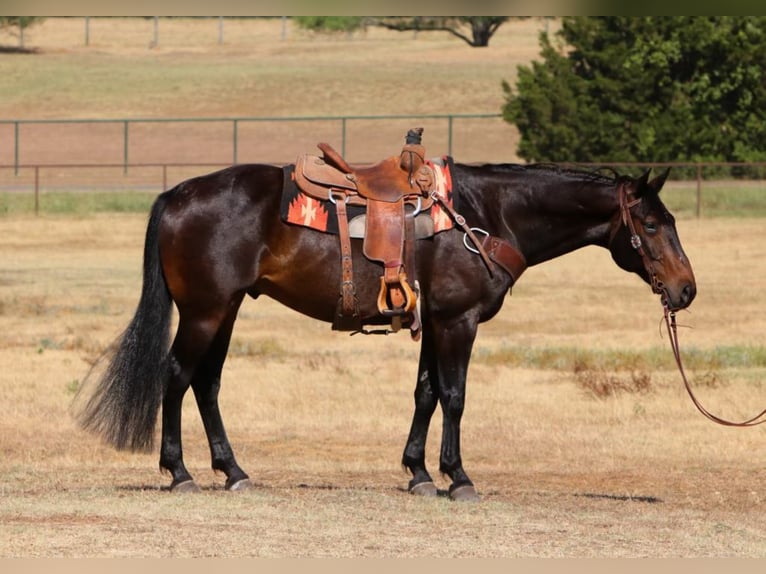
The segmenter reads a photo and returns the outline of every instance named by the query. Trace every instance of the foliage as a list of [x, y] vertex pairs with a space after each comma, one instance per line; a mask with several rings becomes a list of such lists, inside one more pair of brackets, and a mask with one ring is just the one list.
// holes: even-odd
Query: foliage
[[0, 30], [13, 29], [23, 30], [33, 25], [41, 23], [45, 18], [34, 16], [0, 16]]
[[363, 29], [366, 25], [366, 19], [360, 16], [297, 16], [293, 18], [299, 27], [308, 30], [319, 32], [343, 32], [350, 33], [359, 29]]
[[463, 16], [457, 17], [437, 16], [418, 16], [414, 17], [384, 17], [373, 19], [376, 25], [389, 29], [401, 31], [445, 31], [464, 41], [473, 47], [485, 47], [489, 45], [489, 40], [501, 25], [510, 19], [505, 16]]
[[503, 81], [506, 100], [503, 110], [504, 119], [517, 125], [521, 135], [518, 154], [527, 160], [591, 162], [628, 161], [765, 161], [766, 153], [766, 72], [761, 64], [766, 60], [766, 17], [683, 16], [663, 17], [565, 17], [555, 42], [544, 32], [540, 37], [542, 61], [519, 67], [515, 89]]
[[350, 33], [359, 29], [363, 29], [371, 25], [398, 31], [445, 31], [464, 41], [472, 47], [485, 47], [489, 45], [489, 41], [498, 28], [510, 18], [503, 16], [467, 16], [453, 17], [441, 16], [389, 17], [333, 16], [303, 16], [294, 18], [299, 27], [318, 32], [345, 32]]

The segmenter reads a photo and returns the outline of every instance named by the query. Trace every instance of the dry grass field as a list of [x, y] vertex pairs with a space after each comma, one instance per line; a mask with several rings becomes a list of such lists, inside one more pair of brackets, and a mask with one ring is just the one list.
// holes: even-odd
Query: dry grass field
[[[447, 499], [420, 500], [404, 492], [408, 478], [398, 465], [410, 419], [418, 350], [406, 334], [381, 338], [348, 337], [267, 300], [245, 302], [224, 374], [222, 406], [236, 451], [258, 488], [238, 496], [222, 491], [222, 479], [210, 471], [205, 438], [191, 400], [187, 401], [185, 436], [187, 463], [205, 491], [198, 496], [176, 496], [161, 490], [170, 480], [157, 471], [157, 455], [118, 454], [77, 429], [69, 413], [72, 397], [90, 362], [128, 322], [138, 297], [144, 216], [107, 216], [1, 218], [0, 354], [3, 415], [0, 419], [0, 556], [766, 556], [766, 492], [763, 479], [763, 429], [727, 429], [710, 423], [694, 410], [671, 364], [655, 369], [621, 363], [607, 369], [605, 360], [624, 354], [671, 356], [658, 332], [660, 309], [646, 285], [617, 269], [603, 250], [587, 249], [528, 271], [497, 318], [481, 328], [469, 376], [467, 412], [464, 421], [464, 459], [484, 500], [478, 505], [455, 504]], [[699, 297], [682, 320], [684, 350], [704, 355], [741, 352], [761, 345], [765, 318], [762, 220], [682, 220], [679, 230], [698, 275]], [[718, 414], [739, 419], [764, 406], [764, 369], [744, 362], [731, 367], [713, 363], [693, 370], [692, 377], [702, 400]], [[519, 360], [511, 351], [564, 356], [564, 360], [537, 367]], [[437, 465], [440, 418], [436, 415], [429, 450], [432, 468]], [[582, 368], [565, 351], [599, 352]], [[615, 394], [598, 393], [587, 382], [611, 380]], [[631, 386], [631, 372], [650, 376], [647, 388]]]
[[[237, 457], [257, 486], [248, 493], [225, 493], [222, 478], [210, 471], [207, 442], [190, 395], [185, 406], [184, 445], [187, 465], [204, 491], [194, 496], [173, 495], [164, 490], [170, 479], [158, 472], [158, 454], [119, 454], [78, 429], [68, 411], [89, 365], [130, 320], [139, 295], [145, 214], [113, 214], [0, 216], [0, 557], [766, 557], [765, 428], [727, 429], [703, 419], [688, 399], [660, 328], [661, 306], [641, 280], [617, 269], [604, 249], [590, 248], [528, 270], [496, 318], [481, 327], [469, 373], [467, 406], [463, 424], [463, 458], [483, 500], [478, 504], [457, 504], [444, 497], [426, 500], [406, 494], [408, 477], [399, 464], [411, 417], [418, 348], [406, 335], [351, 338], [268, 300], [244, 302], [223, 376], [222, 409]], [[499, 106], [499, 80], [511, 77], [510, 55], [523, 60], [534, 56], [534, 22], [514, 26], [482, 55], [452, 40], [426, 37], [404, 43], [378, 31], [352, 40], [292, 36], [286, 44], [255, 43], [218, 48], [214, 33], [197, 48], [184, 43], [152, 49], [125, 39], [116, 44], [94, 33], [92, 49], [63, 45], [40, 33], [38, 55], [0, 55], [0, 73], [47, 75], [69, 66], [85, 78], [127, 71], [119, 88], [80, 102], [64, 89], [13, 100], [0, 96], [0, 116], [38, 117], [116, 115], [246, 113], [247, 91], [235, 91], [219, 109], [207, 83], [209, 68], [241, 60], [258, 69], [285, 66], [279, 97], [262, 104], [271, 113], [332, 113], [329, 99], [298, 94], [287, 68], [312, 54], [324, 59], [324, 74], [340, 81], [344, 65], [363, 71], [367, 62], [392, 61], [383, 73], [402, 76], [421, 65], [414, 51], [448, 50], [447, 61], [467, 61], [484, 76], [477, 91], [441, 85], [439, 112], [452, 95], [456, 103], [445, 111], [485, 111]], [[682, 349], [698, 396], [715, 413], [738, 420], [766, 408], [764, 333], [766, 329], [766, 248], [763, 218], [682, 218], [678, 222], [680, 237], [696, 271], [699, 293], [689, 312], [680, 315]], [[433, 112], [428, 102], [395, 91], [391, 97], [360, 79], [344, 111], [369, 114], [377, 103], [388, 113], [409, 105], [417, 113]], [[175, 97], [166, 84], [134, 86], [129, 73], [162, 63], [187, 70]], [[436, 414], [427, 452], [431, 470], [437, 470], [441, 420]], [[517, 26], [528, 32], [525, 50], [513, 48]], [[190, 86], [195, 69], [201, 74], [199, 100]], [[268, 31], [278, 35], [278, 21]]]

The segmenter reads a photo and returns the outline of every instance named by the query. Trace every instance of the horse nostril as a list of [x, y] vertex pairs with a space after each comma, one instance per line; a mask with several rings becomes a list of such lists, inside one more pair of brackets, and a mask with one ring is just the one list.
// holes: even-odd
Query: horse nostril
[[688, 306], [694, 298], [696, 294], [696, 290], [693, 284], [689, 283], [684, 286], [681, 292], [681, 300], [684, 307]]

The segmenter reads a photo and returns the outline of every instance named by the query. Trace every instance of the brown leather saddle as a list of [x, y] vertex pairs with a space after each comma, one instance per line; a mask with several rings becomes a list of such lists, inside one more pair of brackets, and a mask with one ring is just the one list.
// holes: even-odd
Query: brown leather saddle
[[316, 199], [332, 201], [335, 205], [338, 221], [342, 270], [340, 297], [332, 329], [362, 331], [352, 269], [349, 225], [346, 205], [366, 206], [363, 252], [366, 257], [383, 265], [377, 304], [379, 314], [392, 319], [392, 330], [396, 331], [404, 324], [410, 328], [413, 338], [419, 338], [420, 324], [417, 308], [419, 289], [415, 274], [415, 216], [432, 205], [433, 199], [430, 194], [434, 184], [434, 173], [424, 160], [425, 148], [421, 144], [422, 128], [416, 128], [408, 131], [404, 147], [399, 155], [387, 158], [374, 165], [365, 167], [351, 166], [328, 143], [318, 143], [322, 156], [303, 154], [297, 159], [293, 175], [296, 184], [306, 194]]

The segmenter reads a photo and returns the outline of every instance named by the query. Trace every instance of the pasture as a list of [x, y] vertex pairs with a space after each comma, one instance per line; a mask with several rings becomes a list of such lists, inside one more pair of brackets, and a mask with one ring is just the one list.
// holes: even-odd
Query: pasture
[[[209, 470], [209, 452], [191, 394], [184, 405], [185, 461], [204, 491], [188, 496], [167, 493], [168, 478], [157, 471], [158, 454], [117, 453], [77, 428], [68, 410], [90, 365], [126, 325], [138, 303], [146, 213], [134, 207], [123, 213], [86, 208], [34, 216], [17, 209], [0, 217], [0, 386], [0, 557], [766, 557], [766, 489], [763, 459], [765, 428], [730, 429], [708, 422], [692, 407], [660, 329], [661, 307], [647, 285], [617, 269], [604, 249], [588, 248], [527, 271], [497, 317], [480, 328], [470, 368], [462, 438], [464, 462], [483, 500], [477, 505], [409, 496], [400, 460], [412, 413], [418, 349], [406, 333], [384, 337], [347, 336], [265, 299], [244, 302], [222, 378], [221, 404], [234, 450], [257, 488], [240, 494], [223, 492], [223, 478]], [[685, 213], [678, 221], [679, 234], [697, 275], [698, 296], [689, 311], [680, 314], [682, 352], [699, 398], [713, 413], [739, 420], [766, 408], [766, 317], [764, 220], [753, 217], [692, 217]], [[0, 67], [23, 78], [44, 66], [81, 65], [84, 79], [96, 69], [148, 69], [152, 60], [217, 63], [249, 58], [252, 65], [284, 63], [284, 72], [311, 53], [323, 54], [327, 76], [341, 78], [333, 57], [361, 65], [399, 55], [379, 73], [400, 76], [413, 56], [388, 35], [376, 31], [349, 50], [347, 40], [302, 38], [271, 49], [259, 44], [251, 58], [242, 47], [122, 49], [103, 42], [97, 50], [45, 47], [39, 55], [2, 56]], [[63, 90], [77, 115], [216, 112], [193, 94], [175, 100], [144, 77], [120, 80], [145, 83], [153, 98], [116, 89], [88, 103]], [[479, 93], [498, 101], [500, 78], [513, 75], [506, 58], [514, 51], [511, 28], [482, 55], [449, 39], [423, 37], [426, 46], [442, 45], [454, 62], [477, 61], [453, 71], [456, 86], [478, 67], [483, 79], [476, 90], [454, 90], [457, 98]], [[392, 89], [398, 100], [360, 88], [359, 109], [415, 107], [414, 112], [443, 111], [449, 96], [444, 85], [432, 105]], [[62, 115], [61, 92], [54, 91], [32, 103], [0, 99], [3, 115]], [[300, 96], [288, 83], [269, 90], [280, 113], [309, 112], [311, 95]], [[441, 420], [437, 410], [429, 437], [427, 462], [436, 470]], [[178, 84], [182, 87], [209, 68], [197, 64]], [[246, 100], [232, 96], [230, 113], [241, 113]], [[516, 24], [535, 42], [535, 22]], [[281, 92], [299, 99], [278, 108]], [[330, 113], [321, 103], [310, 113]]]
[[[443, 498], [424, 500], [406, 494], [407, 477], [398, 464], [410, 421], [418, 347], [405, 335], [351, 338], [266, 300], [245, 302], [224, 373], [221, 401], [233, 446], [258, 488], [242, 495], [227, 493], [211, 470], [204, 434], [190, 396], [185, 406], [186, 462], [204, 490], [199, 496], [176, 496], [163, 491], [169, 480], [157, 472], [157, 455], [117, 453], [77, 429], [68, 411], [74, 392], [92, 360], [125, 327], [138, 297], [144, 215], [100, 215], [72, 217], [9, 217], [1, 220], [2, 376], [0, 556], [766, 556], [763, 469], [763, 429], [730, 429], [711, 424], [693, 409], [658, 330], [661, 309], [646, 285], [616, 269], [606, 252], [593, 247], [528, 271], [498, 317], [481, 328], [470, 372], [463, 441], [465, 462], [484, 501], [463, 506]], [[689, 313], [682, 314], [682, 343], [700, 399], [718, 414], [738, 419], [764, 407], [764, 318], [762, 220], [681, 220], [679, 230], [697, 273], [699, 294]], [[436, 415], [428, 449], [432, 467], [437, 462], [440, 418]]]

